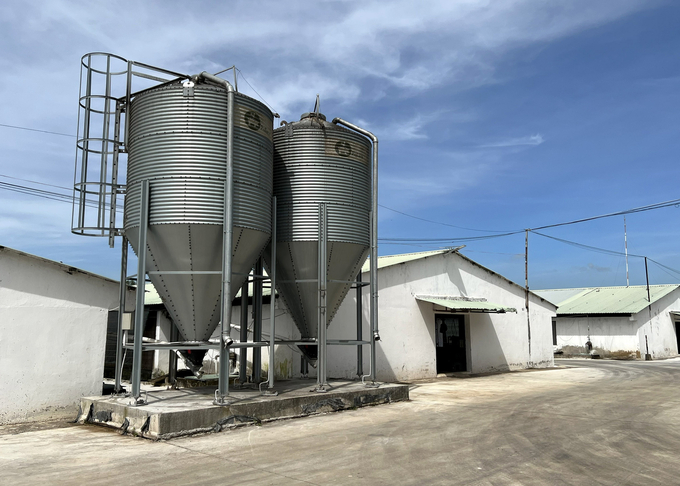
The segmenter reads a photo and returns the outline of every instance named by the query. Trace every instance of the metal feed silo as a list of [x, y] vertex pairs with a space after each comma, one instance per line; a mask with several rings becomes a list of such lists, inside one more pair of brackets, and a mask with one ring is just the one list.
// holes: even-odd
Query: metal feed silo
[[[125, 233], [137, 254], [140, 222], [141, 181], [149, 180], [148, 224], [146, 258], [148, 274], [184, 339], [188, 341], [207, 341], [220, 321], [220, 308], [222, 251], [227, 150], [227, 89], [193, 78], [193, 82], [177, 83], [151, 89], [136, 95], [130, 102], [127, 139], [128, 163], [124, 227]], [[229, 299], [233, 298], [271, 236], [272, 160], [273, 155], [272, 140], [273, 115], [263, 104], [240, 93], [235, 93], [233, 127], [233, 207], [232, 284]]]
[[[366, 258], [370, 248], [371, 174], [371, 142], [363, 136], [329, 122], [321, 113], [305, 113], [298, 122], [290, 123], [274, 130], [274, 194], [277, 199], [276, 254], [277, 287], [301, 334], [302, 339], [312, 339], [318, 336], [319, 278], [320, 224], [325, 226], [326, 277], [326, 324], [330, 323]], [[302, 348], [311, 360], [316, 359], [316, 347]], [[326, 213], [320, 218], [321, 205]]]

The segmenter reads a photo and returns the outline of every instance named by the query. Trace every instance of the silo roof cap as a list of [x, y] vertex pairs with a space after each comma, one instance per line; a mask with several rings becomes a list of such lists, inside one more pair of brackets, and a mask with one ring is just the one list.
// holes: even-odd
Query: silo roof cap
[[326, 121], [326, 117], [324, 114], [320, 113], [310, 112], [306, 112], [301, 115], [301, 120], [309, 118], [318, 118], [324, 121]]

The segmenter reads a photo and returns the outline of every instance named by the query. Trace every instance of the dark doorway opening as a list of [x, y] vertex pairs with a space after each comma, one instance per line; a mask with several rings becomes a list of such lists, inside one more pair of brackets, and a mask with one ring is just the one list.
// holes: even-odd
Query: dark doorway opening
[[465, 321], [463, 315], [457, 315], [435, 314], [435, 321], [436, 349], [436, 361], [437, 373], [442, 373], [463, 371], [467, 371], [466, 341], [465, 330]]
[[678, 354], [680, 354], [680, 321], [675, 321], [676, 341], [677, 342]]

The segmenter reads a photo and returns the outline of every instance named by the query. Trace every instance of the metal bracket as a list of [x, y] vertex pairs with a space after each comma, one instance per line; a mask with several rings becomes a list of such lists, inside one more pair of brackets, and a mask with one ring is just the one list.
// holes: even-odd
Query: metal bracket
[[136, 398], [135, 397], [131, 397], [131, 399], [128, 403], [128, 405], [134, 407], [147, 405], [148, 403], [148, 392], [144, 391], [144, 398], [140, 397]]
[[221, 406], [228, 406], [232, 403], [228, 401], [228, 395], [220, 396], [219, 395], [219, 390], [215, 390], [215, 397], [213, 403], [214, 405]]
[[190, 81], [187, 81], [183, 83], [183, 96], [186, 97], [193, 97], [194, 95], [194, 83]]

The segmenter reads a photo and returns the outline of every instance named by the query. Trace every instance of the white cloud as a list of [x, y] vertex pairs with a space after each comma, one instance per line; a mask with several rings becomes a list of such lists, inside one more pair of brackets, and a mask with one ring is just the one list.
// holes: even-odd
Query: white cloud
[[[518, 47], [541, 45], [626, 16], [650, 5], [644, 0], [546, 2], [542, 0], [477, 0], [326, 2], [201, 2], [199, 9], [181, 0], [97, 2], [82, 0], [28, 0], [0, 3], [0, 48], [3, 54], [0, 64], [6, 82], [0, 85], [3, 108], [0, 123], [75, 134], [76, 124], [80, 57], [92, 51], [112, 52], [126, 58], [190, 74], [204, 70], [216, 71], [236, 64], [263, 98], [288, 121], [311, 109], [317, 92], [321, 94], [322, 108], [332, 106], [335, 112], [325, 111], [328, 116], [351, 116], [379, 134], [381, 140], [428, 141], [428, 124], [465, 122], [450, 106], [436, 112], [402, 101], [435, 89], [457, 91], [498, 82], [496, 71], [499, 62], [506, 61]], [[393, 168], [381, 180], [385, 205], [423, 204], [422, 195], [448, 195], [457, 188], [477, 185], [498, 166], [496, 150], [474, 150], [468, 153], [435, 154], [430, 160], [414, 160], [412, 167]], [[94, 248], [93, 240], [70, 236], [69, 205], [30, 203], [5, 192], [0, 211], [0, 231], [6, 243], [22, 249], [68, 243]], [[67, 184], [72, 179], [75, 142], [30, 137], [8, 129], [0, 129], [0, 173]], [[544, 142], [542, 135], [537, 134], [488, 143], [486, 147], [533, 146]], [[367, 115], [365, 106], [388, 97], [397, 116]], [[247, 85], [239, 81], [239, 89], [257, 98]], [[17, 139], [26, 140], [23, 160]]]
[[498, 141], [480, 145], [477, 147], [482, 148], [501, 148], [505, 147], [528, 146], [534, 146], [541, 145], [545, 140], [541, 134], [536, 134], [522, 137], [504, 139]]

